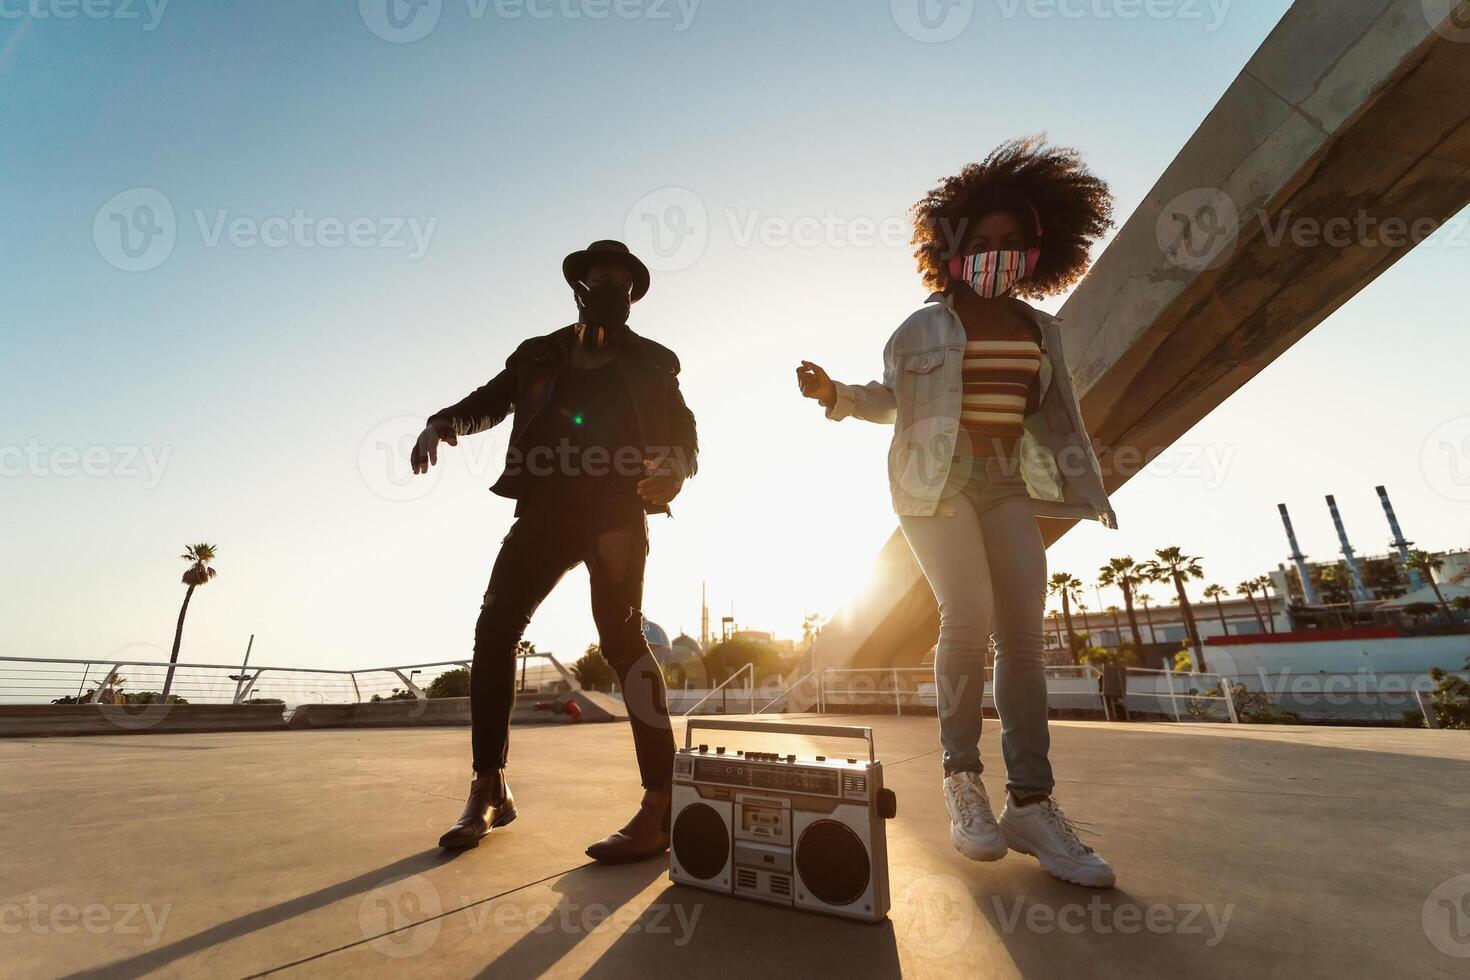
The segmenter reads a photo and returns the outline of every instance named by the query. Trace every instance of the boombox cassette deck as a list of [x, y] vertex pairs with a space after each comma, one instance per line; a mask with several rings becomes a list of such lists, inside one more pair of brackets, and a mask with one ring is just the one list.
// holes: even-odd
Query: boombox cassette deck
[[[896, 815], [896, 797], [883, 786], [882, 765], [875, 756], [871, 728], [694, 719], [687, 724], [685, 746], [675, 755], [671, 836], [671, 881], [749, 899], [871, 922], [883, 920], [890, 911], [885, 820]], [[693, 743], [694, 729], [739, 733], [854, 738], [867, 741], [867, 759], [796, 755]]]

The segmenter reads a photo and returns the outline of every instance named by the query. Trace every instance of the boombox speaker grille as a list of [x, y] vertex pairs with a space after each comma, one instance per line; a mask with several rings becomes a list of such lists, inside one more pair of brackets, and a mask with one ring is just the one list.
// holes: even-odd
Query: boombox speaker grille
[[729, 831], [720, 815], [706, 803], [695, 803], [683, 809], [676, 818], [672, 827], [671, 844], [674, 854], [683, 870], [699, 880], [712, 879], [724, 869], [730, 851]]
[[796, 866], [806, 890], [821, 902], [831, 906], [845, 906], [861, 898], [868, 886], [871, 868], [869, 856], [861, 840], [849, 827], [832, 820], [820, 820], [813, 823], [801, 834], [796, 851]]

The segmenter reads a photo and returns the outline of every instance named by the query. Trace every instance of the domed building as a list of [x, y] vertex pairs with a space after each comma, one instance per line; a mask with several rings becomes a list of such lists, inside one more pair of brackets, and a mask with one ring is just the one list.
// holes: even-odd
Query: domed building
[[675, 662], [678, 658], [674, 654], [667, 631], [661, 626], [645, 617], [643, 621], [643, 633], [658, 663], [665, 666]]
[[700, 686], [706, 684], [706, 672], [701, 658], [702, 650], [697, 640], [682, 633], [671, 642], [668, 632], [660, 625], [644, 617], [643, 626], [644, 635], [657, 662], [663, 667], [679, 667], [672, 677], [684, 677], [691, 685]]

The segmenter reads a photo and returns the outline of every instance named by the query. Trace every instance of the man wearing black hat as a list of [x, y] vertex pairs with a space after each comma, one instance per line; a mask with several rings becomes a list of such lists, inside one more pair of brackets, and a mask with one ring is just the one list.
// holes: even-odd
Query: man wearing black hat
[[643, 634], [641, 604], [648, 543], [646, 513], [670, 513], [668, 505], [697, 467], [697, 428], [676, 381], [680, 363], [672, 351], [633, 332], [627, 325], [630, 309], [649, 289], [649, 270], [620, 242], [600, 241], [565, 258], [562, 273], [573, 291], [580, 316], [575, 324], [520, 344], [499, 374], [463, 400], [431, 416], [412, 453], [413, 471], [421, 474], [437, 462], [437, 446], [492, 427], [514, 412], [505, 469], [491, 491], [517, 500], [515, 520], [495, 562], [476, 627], [471, 692], [474, 779], [463, 815], [439, 842], [445, 848], [467, 848], [517, 816], [505, 775], [509, 722], [516, 693], [516, 649], [535, 609], [567, 571], [585, 562], [590, 575], [592, 608], [602, 653], [620, 677], [645, 793], [640, 809], [624, 828], [587, 848], [588, 855], [603, 862], [633, 861], [663, 853], [668, 848], [670, 791], [674, 748], [662, 675]]

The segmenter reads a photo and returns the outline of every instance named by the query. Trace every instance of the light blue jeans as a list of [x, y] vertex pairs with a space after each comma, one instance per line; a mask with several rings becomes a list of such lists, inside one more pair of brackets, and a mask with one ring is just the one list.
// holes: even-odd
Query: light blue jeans
[[999, 460], [976, 464], [959, 490], [944, 497], [934, 517], [900, 516], [901, 528], [938, 601], [941, 626], [934, 670], [945, 772], [982, 771], [979, 748], [987, 648], [993, 634], [996, 642], [995, 701], [1001, 724], [1001, 747], [1008, 774], [1007, 789], [1018, 798], [1051, 792], [1054, 783], [1050, 760], [1046, 686], [1043, 653], [1043, 621], [1047, 570], [1044, 543], [1020, 477]]

